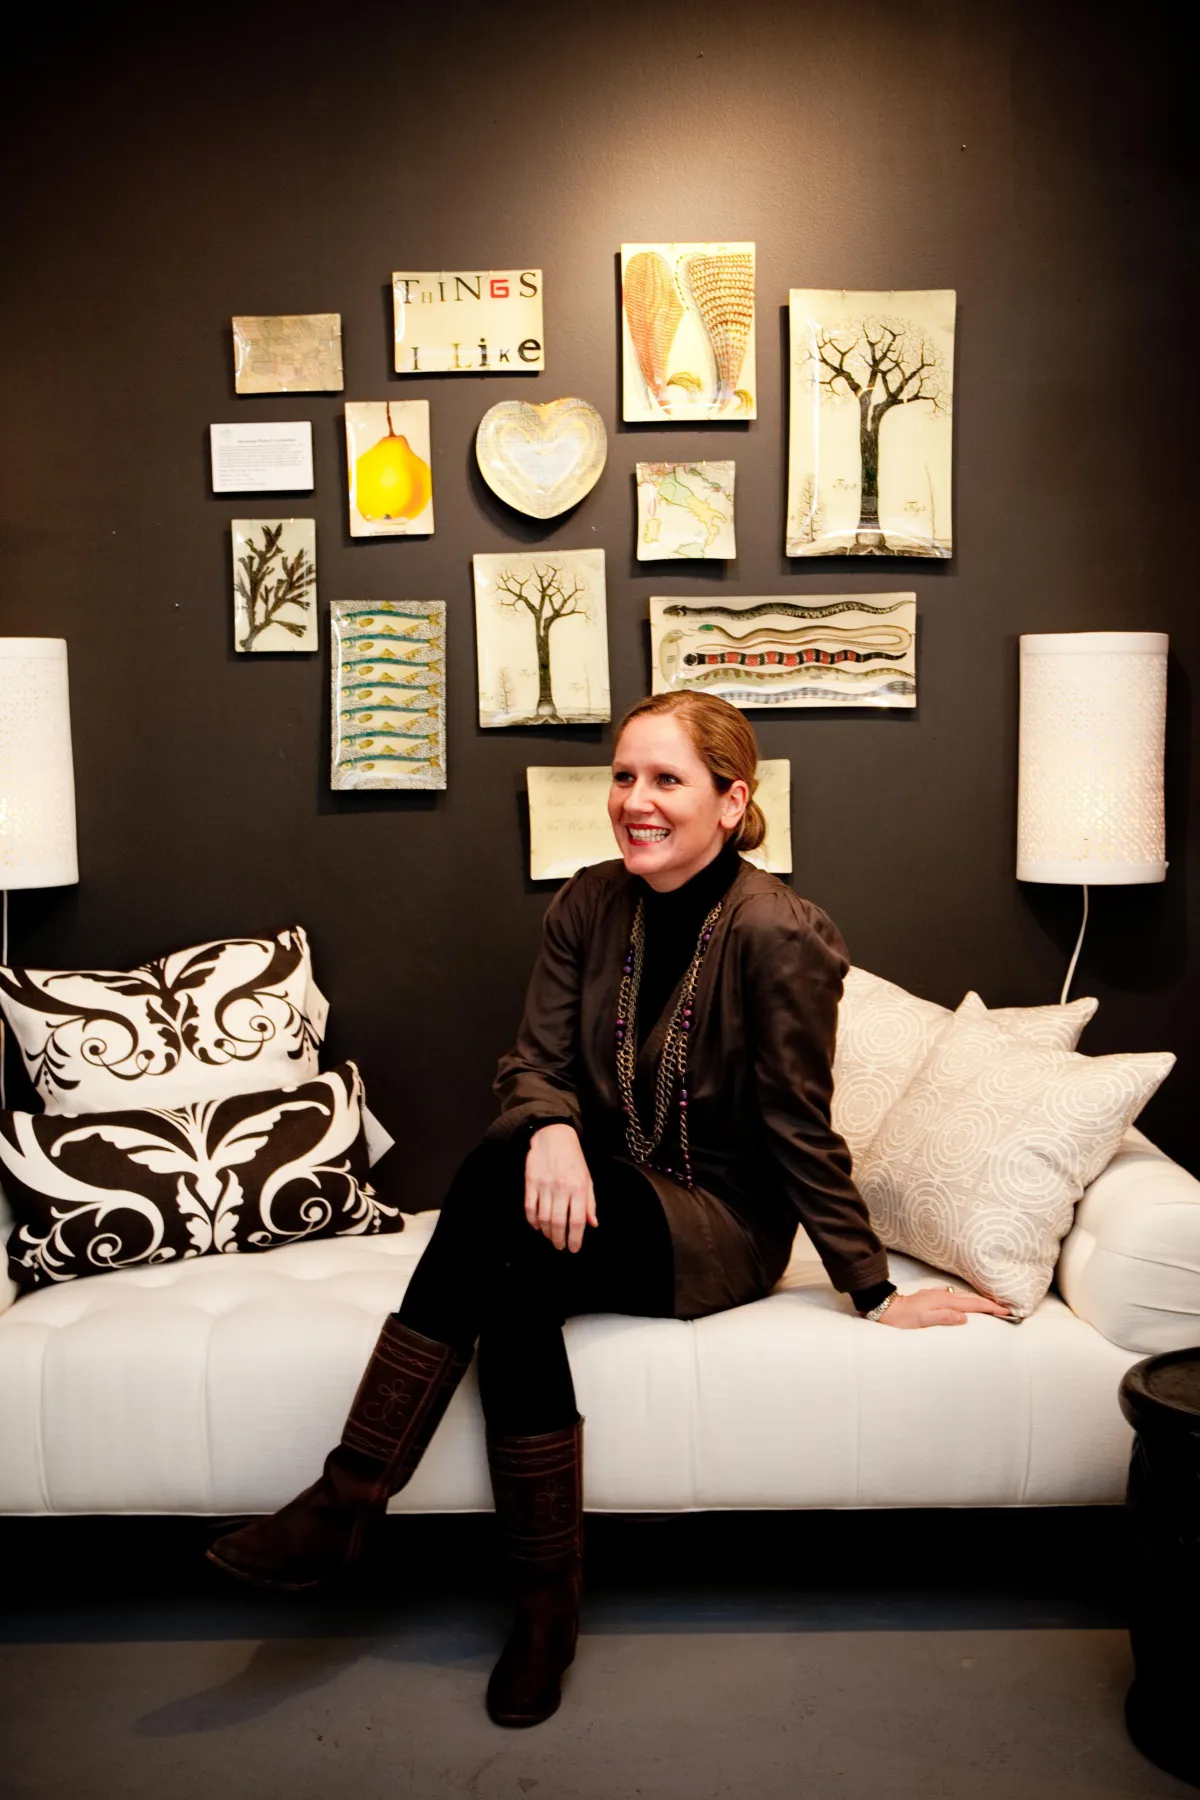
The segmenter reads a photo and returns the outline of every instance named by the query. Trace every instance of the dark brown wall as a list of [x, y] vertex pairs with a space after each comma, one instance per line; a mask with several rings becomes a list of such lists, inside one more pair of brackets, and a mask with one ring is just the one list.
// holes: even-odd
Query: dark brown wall
[[[623, 709], [647, 688], [646, 603], [650, 591], [806, 593], [916, 587], [921, 621], [919, 712], [888, 717], [811, 712], [761, 718], [763, 752], [792, 758], [797, 886], [832, 912], [859, 963], [950, 1005], [973, 985], [992, 1006], [1055, 1000], [1077, 923], [1079, 894], [1014, 882], [1017, 634], [1026, 630], [1153, 627], [1172, 633], [1169, 881], [1162, 887], [1098, 892], [1076, 989], [1102, 999], [1087, 1049], [1174, 1048], [1180, 1065], [1142, 1123], [1193, 1166], [1198, 994], [1186, 925], [1198, 840], [1190, 771], [1191, 689], [1200, 661], [1192, 578], [1180, 184], [1172, 85], [1179, 56], [1154, 5], [1128, 15], [1097, 5], [844, 0], [841, 6], [695, 0], [597, 6], [489, 9], [242, 7], [192, 26], [116, 9], [29, 47], [8, 81], [10, 207], [3, 414], [3, 632], [64, 634], [70, 646], [82, 884], [13, 899], [13, 956], [31, 962], [123, 965], [203, 938], [304, 922], [333, 1008], [329, 1050], [360, 1058], [377, 1111], [406, 1142], [409, 1205], [434, 1204], [446, 1172], [489, 1115], [491, 1070], [513, 1027], [549, 889], [526, 880], [522, 773], [527, 762], [603, 760], [608, 730], [482, 732], [476, 727], [470, 553], [532, 542], [606, 549], [614, 708]], [[788, 285], [958, 288], [954, 562], [790, 563], [783, 556], [786, 419], [782, 350]], [[313, 419], [321, 597], [445, 598], [450, 622], [449, 791], [443, 796], [333, 796], [328, 789], [328, 656], [236, 658], [231, 648], [228, 519], [264, 508], [209, 492], [206, 435], [210, 420]], [[619, 421], [615, 254], [622, 239], [754, 238], [758, 248], [760, 418], [747, 429], [626, 429]], [[229, 334], [232, 312], [341, 311], [349, 398], [428, 397], [432, 406], [437, 535], [424, 542], [348, 540], [339, 397], [234, 399]], [[392, 267], [543, 266], [549, 371], [541, 377], [397, 379], [388, 372]], [[492, 500], [472, 464], [473, 428], [492, 402], [563, 394], [598, 404], [612, 433], [607, 473], [574, 514], [542, 531]], [[632, 467], [639, 455], [735, 455], [741, 556], [727, 572], [655, 574], [632, 561]]]

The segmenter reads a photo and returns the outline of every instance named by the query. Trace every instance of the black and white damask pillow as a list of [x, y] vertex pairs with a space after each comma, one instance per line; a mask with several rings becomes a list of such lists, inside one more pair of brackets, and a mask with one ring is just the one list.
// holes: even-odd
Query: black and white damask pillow
[[125, 971], [0, 969], [0, 1008], [19, 1043], [29, 1073], [49, 1113], [91, 1113], [121, 1107], [170, 1107], [302, 1081], [316, 1075], [328, 1006], [313, 980], [308, 940], [302, 928], [294, 926], [268, 938], [225, 939], [195, 946]]
[[375, 1234], [404, 1228], [399, 1208], [382, 1203], [369, 1183], [363, 1085], [356, 1065], [349, 1061], [332, 1072], [292, 1087], [201, 1102], [175, 1108], [128, 1109], [84, 1116], [0, 1112], [0, 1178], [16, 1224], [8, 1240], [9, 1272], [20, 1293], [89, 1275], [217, 1253], [257, 1252], [308, 1239]]

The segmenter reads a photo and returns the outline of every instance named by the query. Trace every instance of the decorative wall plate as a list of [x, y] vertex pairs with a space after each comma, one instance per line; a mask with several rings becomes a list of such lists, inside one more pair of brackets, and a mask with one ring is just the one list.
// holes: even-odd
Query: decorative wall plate
[[681, 598], [652, 596], [650, 602], [653, 693], [690, 689], [712, 692], [743, 710], [772, 707], [916, 707], [916, 596], [912, 592], [847, 596]]
[[562, 398], [548, 403], [502, 402], [490, 408], [481, 421], [476, 434], [476, 455], [485, 480], [496, 495], [515, 509], [536, 518], [551, 518], [577, 503], [593, 488], [605, 466], [608, 439], [600, 413], [582, 398]]

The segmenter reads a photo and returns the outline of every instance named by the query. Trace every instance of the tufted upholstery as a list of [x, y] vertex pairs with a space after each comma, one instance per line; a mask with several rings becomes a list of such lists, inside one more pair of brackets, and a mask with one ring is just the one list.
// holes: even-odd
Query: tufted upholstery
[[[803, 1232], [779, 1290], [760, 1303], [693, 1323], [595, 1315], [569, 1322], [566, 1333], [586, 1427], [586, 1500], [592, 1510], [1116, 1503], [1123, 1495], [1131, 1434], [1116, 1405], [1117, 1382], [1139, 1353], [1116, 1347], [1051, 1293], [1019, 1328], [980, 1315], [963, 1327], [899, 1333], [864, 1323], [832, 1288]], [[255, 1256], [222, 1256], [96, 1277], [28, 1295], [0, 1315], [0, 1512], [229, 1513], [273, 1509], [312, 1479], [339, 1429], [384, 1315], [397, 1305], [436, 1216], [411, 1216], [402, 1235], [296, 1244]], [[491, 1506], [474, 1372], [469, 1373], [398, 1510], [474, 1510]], [[903, 1289], [937, 1279], [934, 1270], [893, 1254], [892, 1274]]]

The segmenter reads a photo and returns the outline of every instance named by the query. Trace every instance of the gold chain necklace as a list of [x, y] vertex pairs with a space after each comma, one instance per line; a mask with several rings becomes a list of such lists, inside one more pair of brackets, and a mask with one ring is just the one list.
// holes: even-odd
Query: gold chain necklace
[[679, 1083], [679, 1133], [682, 1169], [667, 1168], [664, 1172], [684, 1181], [689, 1188], [694, 1186], [688, 1136], [687, 1052], [693, 1016], [693, 998], [705, 952], [724, 903], [719, 901], [704, 918], [693, 957], [685, 975], [679, 1001], [668, 1024], [659, 1059], [654, 1088], [654, 1119], [650, 1133], [644, 1130], [637, 1107], [634, 1087], [638, 1055], [637, 1007], [645, 956], [645, 902], [639, 898], [618, 995], [616, 1030], [616, 1067], [628, 1148], [636, 1163], [648, 1164], [662, 1142], [673, 1092]]

